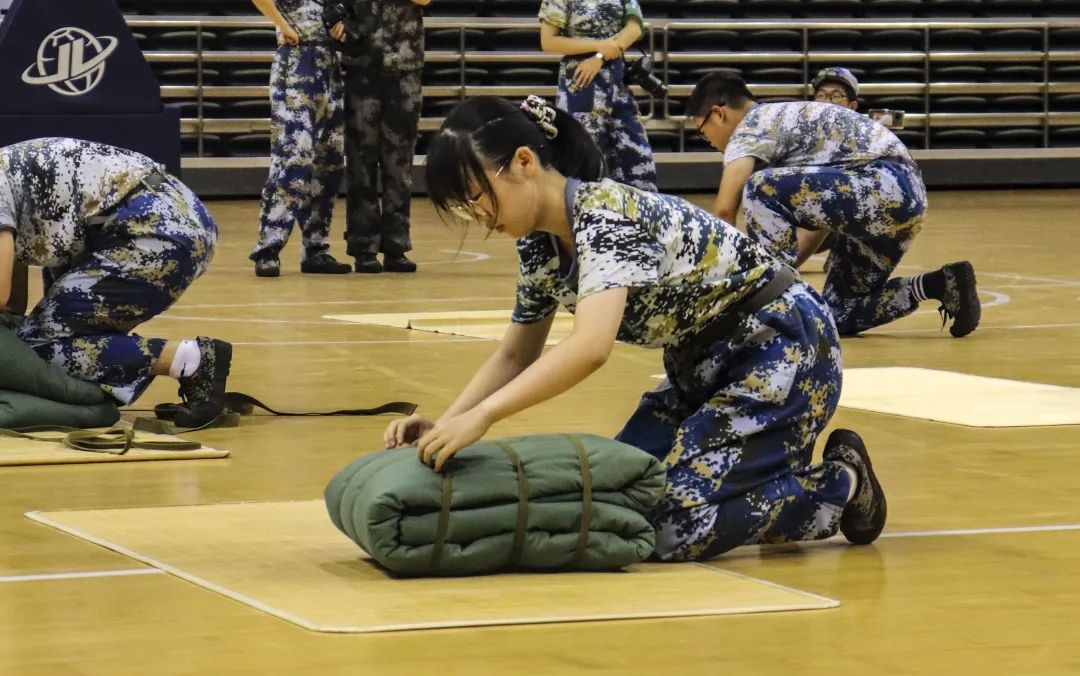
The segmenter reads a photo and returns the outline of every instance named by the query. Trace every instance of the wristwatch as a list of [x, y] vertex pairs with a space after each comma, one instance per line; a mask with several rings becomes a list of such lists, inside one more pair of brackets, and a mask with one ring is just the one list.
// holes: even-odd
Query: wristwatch
[[594, 58], [597, 58], [601, 60], [601, 62], [605, 62], [607, 60], [602, 52], [599, 51], [594, 54]]

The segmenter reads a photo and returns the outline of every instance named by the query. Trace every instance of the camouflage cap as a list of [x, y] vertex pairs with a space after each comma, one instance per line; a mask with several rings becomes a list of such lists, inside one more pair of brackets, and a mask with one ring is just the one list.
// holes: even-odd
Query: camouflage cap
[[842, 67], [826, 67], [819, 71], [810, 83], [814, 91], [818, 89], [822, 83], [832, 81], [841, 83], [850, 88], [855, 97], [858, 97], [859, 87], [859, 83], [857, 79], [850, 70]]

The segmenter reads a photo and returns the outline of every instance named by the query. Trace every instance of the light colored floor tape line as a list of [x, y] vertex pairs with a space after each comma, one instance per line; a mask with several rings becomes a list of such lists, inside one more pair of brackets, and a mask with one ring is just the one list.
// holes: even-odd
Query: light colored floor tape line
[[[239, 503], [190, 507], [95, 510], [26, 514], [30, 519], [107, 548], [312, 631], [336, 633], [363, 633], [441, 628], [678, 617], [823, 609], [838, 606], [840, 601], [703, 564], [645, 564], [631, 567], [631, 573], [510, 574], [456, 579], [393, 579], [363, 560], [362, 553], [328, 523], [321, 500], [292, 503]], [[263, 520], [274, 520], [280, 536], [294, 545], [283, 551], [278, 540], [257, 536], [238, 541], [233, 531], [265, 532], [250, 526]], [[172, 538], [191, 543], [198, 533], [209, 552], [225, 552], [212, 558], [175, 547], [173, 540], [159, 541], [165, 528]], [[662, 590], [673, 588], [689, 592], [672, 601]], [[319, 602], [330, 593], [339, 604]], [[234, 544], [231, 549], [219, 547], [224, 537]], [[628, 591], [640, 590], [639, 599]], [[257, 591], [244, 590], [245, 583]]]
[[[325, 319], [430, 332], [445, 335], [455, 335], [497, 341], [502, 340], [510, 321], [510, 310], [480, 310], [474, 311], [417, 312], [366, 314], [343, 314], [323, 315]], [[556, 344], [569, 335], [573, 325], [573, 317], [570, 313], [558, 312], [546, 342], [547, 346]]]
[[850, 368], [844, 371], [840, 405], [847, 408], [972, 427], [991, 428], [1072, 425], [1080, 425], [1080, 388], [987, 377], [955, 372], [911, 367]]
[[80, 579], [136, 576], [161, 574], [165, 572], [156, 568], [140, 568], [132, 569], [95, 571], [37, 574], [5, 576], [0, 576], [0, 583], [44, 581]]
[[1005, 534], [1045, 532], [1080, 531], [1080, 524], [1061, 524], [1059, 525], [1029, 526], [943, 530], [895, 532], [888, 532], [881, 534], [880, 538], [902, 538], [959, 536]]

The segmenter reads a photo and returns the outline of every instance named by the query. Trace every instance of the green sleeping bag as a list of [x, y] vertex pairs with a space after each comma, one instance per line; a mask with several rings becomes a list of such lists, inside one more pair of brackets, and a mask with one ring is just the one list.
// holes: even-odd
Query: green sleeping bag
[[644, 561], [653, 551], [656, 536], [647, 516], [662, 495], [666, 472], [656, 459], [636, 448], [599, 436], [544, 434], [478, 442], [458, 452], [439, 474], [420, 462], [414, 446], [367, 455], [351, 463], [331, 480], [324, 493], [332, 522], [390, 572], [408, 576], [438, 576], [480, 574], [510, 568], [606, 570]]
[[11, 329], [0, 326], [0, 428], [10, 429], [43, 425], [57, 425], [82, 428], [110, 426], [118, 420], [120, 415], [115, 402], [95, 384], [75, 379], [41, 359], [31, 347], [21, 341]]

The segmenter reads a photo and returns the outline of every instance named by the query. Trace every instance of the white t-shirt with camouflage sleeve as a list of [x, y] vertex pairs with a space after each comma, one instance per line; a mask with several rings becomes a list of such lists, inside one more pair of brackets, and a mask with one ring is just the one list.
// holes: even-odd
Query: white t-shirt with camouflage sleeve
[[513, 322], [530, 324], [554, 312], [560, 303], [573, 313], [579, 301], [591, 295], [613, 288], [629, 288], [625, 312], [618, 336], [621, 341], [649, 347], [671, 346], [711, 325], [726, 309], [765, 286], [782, 265], [733, 227], [681, 198], [638, 190], [610, 180], [584, 184], [571, 180], [567, 188], [568, 218], [572, 225], [577, 253], [572, 263], [561, 265], [556, 239], [547, 233], [536, 232], [518, 241], [520, 271]]
[[543, 0], [538, 15], [541, 21], [551, 24], [560, 30], [558, 35], [571, 38], [608, 39], [618, 34], [630, 20], [636, 20], [640, 25], [643, 21], [642, 11], [638, 0]]
[[15, 231], [15, 255], [19, 262], [53, 268], [64, 266], [81, 257], [86, 247], [86, 219], [115, 207], [144, 179], [155, 171], [164, 172], [163, 168], [147, 157], [138, 153], [106, 145], [68, 138], [41, 138], [0, 148], [0, 227]]
[[850, 109], [829, 103], [809, 102], [762, 103], [750, 110], [736, 127], [724, 151], [724, 163], [728, 164], [743, 157], [752, 156], [767, 165], [778, 167], [831, 166], [845, 168], [860, 166], [877, 160], [887, 159], [914, 165], [911, 155], [901, 141], [886, 127]]

